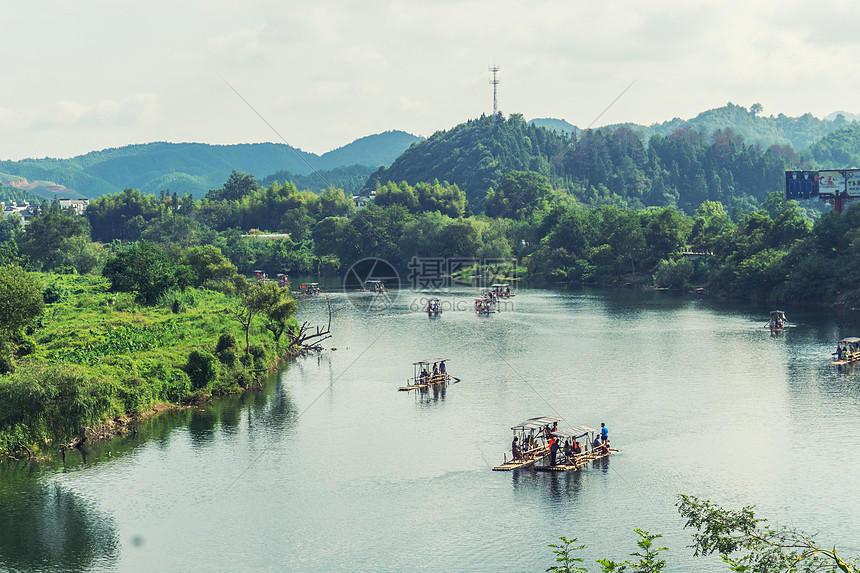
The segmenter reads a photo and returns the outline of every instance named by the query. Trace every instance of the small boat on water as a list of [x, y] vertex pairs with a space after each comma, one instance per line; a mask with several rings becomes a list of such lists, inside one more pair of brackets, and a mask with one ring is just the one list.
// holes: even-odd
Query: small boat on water
[[475, 310], [478, 315], [488, 315], [492, 313], [498, 312], [497, 303], [496, 299], [488, 294], [484, 293], [475, 300]]
[[835, 365], [842, 365], [852, 363], [860, 360], [860, 338], [856, 337], [849, 337], [841, 339], [837, 344], [837, 350], [833, 354], [837, 359], [829, 364]]
[[408, 391], [425, 389], [437, 385], [446, 385], [449, 383], [459, 383], [460, 379], [452, 376], [448, 373], [446, 363], [449, 359], [438, 359], [433, 359], [423, 360], [413, 363], [413, 377], [407, 380], [407, 385], [398, 388], [399, 391]]
[[512, 445], [516, 444], [516, 450], [513, 448], [504, 454], [504, 463], [493, 468], [494, 471], [506, 471], [533, 466], [540, 460], [549, 455], [549, 446], [548, 439], [555, 425], [557, 429], [557, 423], [563, 421], [563, 418], [546, 416], [529, 419], [512, 427], [514, 441]]
[[788, 320], [783, 310], [774, 310], [770, 312], [770, 319], [764, 326], [769, 328], [773, 331], [780, 331], [793, 326]]
[[498, 283], [490, 285], [490, 292], [494, 294], [496, 298], [509, 298], [517, 295], [511, 291], [510, 284], [506, 283]]
[[442, 304], [439, 298], [432, 298], [428, 300], [426, 310], [429, 316], [437, 316], [441, 315], [442, 311]]
[[[532, 466], [536, 471], [566, 471], [583, 468], [588, 462], [607, 457], [619, 450], [610, 448], [608, 443], [600, 443], [599, 439], [600, 429], [584, 425], [569, 428], [559, 429], [557, 424], [564, 419], [553, 417], [532, 418], [512, 427], [514, 437], [511, 450], [504, 453], [504, 463], [493, 468], [494, 471], [508, 471]], [[558, 443], [555, 464], [550, 463], [552, 441]]]
[[307, 283], [301, 285], [301, 294], [308, 296], [317, 295], [321, 294], [321, 287], [319, 283]]
[[365, 286], [364, 290], [379, 293], [387, 292], [388, 290], [385, 286], [383, 281], [379, 280], [365, 280]]

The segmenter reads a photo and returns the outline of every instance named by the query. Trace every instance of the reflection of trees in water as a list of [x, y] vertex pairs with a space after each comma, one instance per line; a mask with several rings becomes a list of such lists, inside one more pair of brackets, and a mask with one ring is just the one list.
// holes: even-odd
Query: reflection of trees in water
[[35, 479], [20, 468], [0, 467], [0, 570], [16, 570], [23, 571], [46, 570], [78, 571], [92, 568], [101, 570], [112, 567], [118, 556], [118, 536], [111, 518], [103, 514], [75, 493], [65, 489], [56, 483], [44, 483]]
[[297, 413], [287, 391], [279, 379], [274, 379], [261, 392], [250, 392], [237, 397], [219, 399], [208, 406], [187, 411], [187, 427], [193, 447], [204, 447], [212, 444], [214, 439], [220, 431], [222, 435], [235, 436], [242, 425], [252, 428], [260, 425], [273, 430], [282, 430], [294, 425]]

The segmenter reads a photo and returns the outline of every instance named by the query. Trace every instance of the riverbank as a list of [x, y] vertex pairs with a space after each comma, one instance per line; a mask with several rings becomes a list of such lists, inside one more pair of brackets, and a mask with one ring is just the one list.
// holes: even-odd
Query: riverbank
[[[17, 360], [14, 371], [0, 379], [0, 453], [39, 458], [60, 455], [64, 447], [128, 433], [129, 424], [172, 408], [208, 402], [214, 398], [259, 389], [262, 378], [296, 354], [252, 320], [247, 333], [237, 317], [238, 298], [218, 291], [197, 288], [170, 294], [153, 307], [136, 304], [132, 294], [110, 292], [108, 280], [88, 275], [40, 275], [50, 292], [59, 294], [47, 307], [31, 334], [32, 351]], [[284, 326], [296, 328], [294, 318]]]

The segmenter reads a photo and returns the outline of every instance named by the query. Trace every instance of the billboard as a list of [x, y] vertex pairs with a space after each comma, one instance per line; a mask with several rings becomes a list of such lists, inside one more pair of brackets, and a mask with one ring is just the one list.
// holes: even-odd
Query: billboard
[[850, 169], [844, 170], [846, 181], [846, 197], [860, 198], [860, 169]]
[[806, 199], [819, 197], [820, 190], [819, 181], [819, 172], [815, 171], [785, 171], [786, 181], [785, 189], [786, 195], [786, 199]]
[[846, 178], [841, 170], [818, 171], [819, 196], [823, 198], [843, 197], [846, 189]]

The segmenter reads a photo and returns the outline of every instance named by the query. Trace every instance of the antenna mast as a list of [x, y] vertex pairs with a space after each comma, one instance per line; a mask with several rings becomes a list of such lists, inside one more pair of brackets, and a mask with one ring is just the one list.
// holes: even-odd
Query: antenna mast
[[497, 78], [497, 74], [501, 68], [495, 65], [488, 67], [489, 71], [493, 73], [493, 78], [489, 82], [493, 87], [493, 112], [494, 116], [498, 113], [497, 96], [497, 87], [500, 81]]

